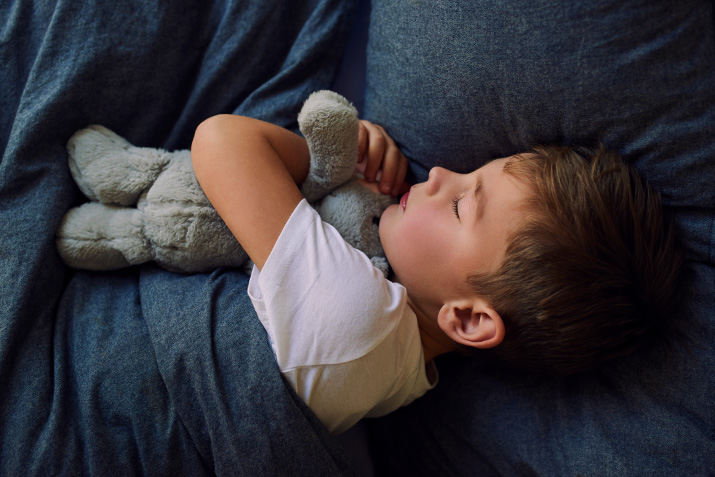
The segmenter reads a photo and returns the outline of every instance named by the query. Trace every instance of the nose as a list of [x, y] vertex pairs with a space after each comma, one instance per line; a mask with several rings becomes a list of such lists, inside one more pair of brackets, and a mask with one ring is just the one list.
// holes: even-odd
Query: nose
[[445, 176], [449, 174], [449, 170], [439, 167], [433, 167], [430, 171], [428, 177], [427, 185], [426, 189], [428, 194], [435, 194], [439, 192], [440, 188], [443, 183]]

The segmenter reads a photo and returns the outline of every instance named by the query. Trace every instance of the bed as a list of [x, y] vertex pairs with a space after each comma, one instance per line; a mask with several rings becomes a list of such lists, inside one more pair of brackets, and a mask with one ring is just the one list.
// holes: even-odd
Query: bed
[[[435, 2], [404, 0], [188, 2], [133, 1], [119, 2], [19, 1], [0, 4], [0, 145], [0, 475], [360, 475], [706, 475], [715, 468], [715, 126], [715, 7], [711, 0], [481, 2], [477, 1]], [[180, 275], [149, 265], [108, 273], [73, 271], [62, 264], [55, 250], [54, 233], [65, 211], [85, 200], [70, 177], [64, 145], [75, 131], [92, 123], [103, 124], [138, 145], [171, 149], [188, 148], [197, 124], [217, 113], [245, 114], [295, 129], [297, 110], [311, 91], [332, 87], [350, 96], [365, 117], [385, 126], [411, 161], [410, 180], [421, 181], [433, 165], [468, 171], [492, 158], [517, 153], [538, 142], [585, 143], [600, 141], [622, 153], [658, 189], [675, 217], [687, 257], [681, 311], [673, 318], [692, 339], [678, 346], [670, 362], [648, 354], [637, 355], [592, 374], [565, 379], [502, 371], [455, 355], [439, 358], [440, 384], [423, 398], [386, 417], [362, 422], [352, 442], [332, 437], [280, 377], [264, 332], [246, 295], [247, 275], [226, 267], [206, 274]], [[359, 458], [355, 448], [370, 449]]]

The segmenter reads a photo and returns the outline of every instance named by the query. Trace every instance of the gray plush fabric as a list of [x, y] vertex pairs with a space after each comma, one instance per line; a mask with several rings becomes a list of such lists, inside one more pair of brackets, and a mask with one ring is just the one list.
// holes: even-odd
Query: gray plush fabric
[[[241, 267], [248, 257], [208, 200], [195, 177], [188, 149], [171, 152], [160, 149], [136, 147], [105, 127], [95, 125], [77, 132], [68, 142], [69, 166], [76, 183], [91, 201], [69, 211], [60, 224], [56, 241], [59, 254], [66, 263], [74, 268], [92, 270], [112, 270], [154, 261], [168, 270], [190, 273], [208, 271], [223, 266]], [[387, 275], [388, 267], [380, 242], [376, 220], [392, 200], [352, 182], [357, 158], [358, 124], [357, 110], [343, 97], [331, 91], [318, 91], [306, 100], [298, 117], [299, 125], [309, 145], [311, 160], [309, 175], [301, 190], [312, 203], [331, 193], [315, 207], [327, 222], [333, 224], [349, 243], [373, 258], [373, 263]]]

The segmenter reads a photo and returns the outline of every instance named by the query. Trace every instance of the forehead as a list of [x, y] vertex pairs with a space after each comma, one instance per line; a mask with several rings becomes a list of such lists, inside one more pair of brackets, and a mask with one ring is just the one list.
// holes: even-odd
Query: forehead
[[509, 163], [506, 158], [495, 163], [491, 171], [477, 178], [477, 186], [479, 190], [479, 195], [485, 205], [485, 217], [490, 217], [499, 224], [512, 223], [511, 216], [521, 210], [532, 194], [529, 184], [522, 180], [521, 176], [510, 173], [508, 167]]
[[516, 191], [521, 199], [521, 205], [525, 210], [534, 212], [536, 207], [534, 199], [537, 197], [537, 180], [542, 163], [537, 154], [526, 152], [495, 160], [499, 165], [499, 173], [503, 176], [501, 179], [508, 182], [509, 186]]
[[531, 194], [531, 187], [536, 165], [532, 159], [532, 154], [524, 153], [502, 158], [494, 159], [475, 171], [476, 175], [476, 188], [482, 190], [484, 189], [495, 195], [500, 189], [505, 187], [517, 195], [525, 198]]
[[508, 246], [514, 235], [518, 233], [525, 224], [527, 220], [532, 191], [528, 184], [521, 180], [519, 176], [512, 174], [509, 168], [511, 163], [518, 163], [520, 159], [513, 156], [492, 161], [476, 172], [475, 207], [481, 210], [477, 214], [477, 219], [474, 224], [472, 241], [478, 257], [482, 264], [493, 270], [500, 266]]
[[526, 152], [504, 158], [503, 172], [516, 178], [523, 183], [529, 186], [535, 186], [535, 179], [538, 173], [541, 163], [540, 156], [534, 153]]

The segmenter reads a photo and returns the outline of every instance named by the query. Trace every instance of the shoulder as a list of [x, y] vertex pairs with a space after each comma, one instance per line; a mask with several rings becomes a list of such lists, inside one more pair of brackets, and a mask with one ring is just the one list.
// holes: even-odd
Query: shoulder
[[274, 344], [274, 351], [282, 369], [311, 365], [334, 364], [353, 360], [368, 353], [381, 341], [411, 320], [416, 328], [416, 319], [408, 304], [406, 290], [400, 285], [386, 279], [382, 273], [374, 267], [366, 255], [349, 245], [332, 226], [323, 222], [315, 211], [304, 200], [296, 209], [283, 230], [262, 270], [254, 273], [249, 289], [255, 307]]
[[[303, 400], [332, 433], [342, 432], [364, 417], [378, 417], [389, 413], [411, 402], [433, 387], [426, 376], [424, 360], [416, 319], [414, 315], [405, 317], [385, 335], [376, 340], [370, 340], [365, 353], [349, 360], [342, 353], [357, 355], [352, 345], [356, 340], [349, 336], [342, 340], [336, 340], [334, 363], [312, 364], [282, 370], [283, 375]], [[329, 348], [323, 347], [322, 352]]]

